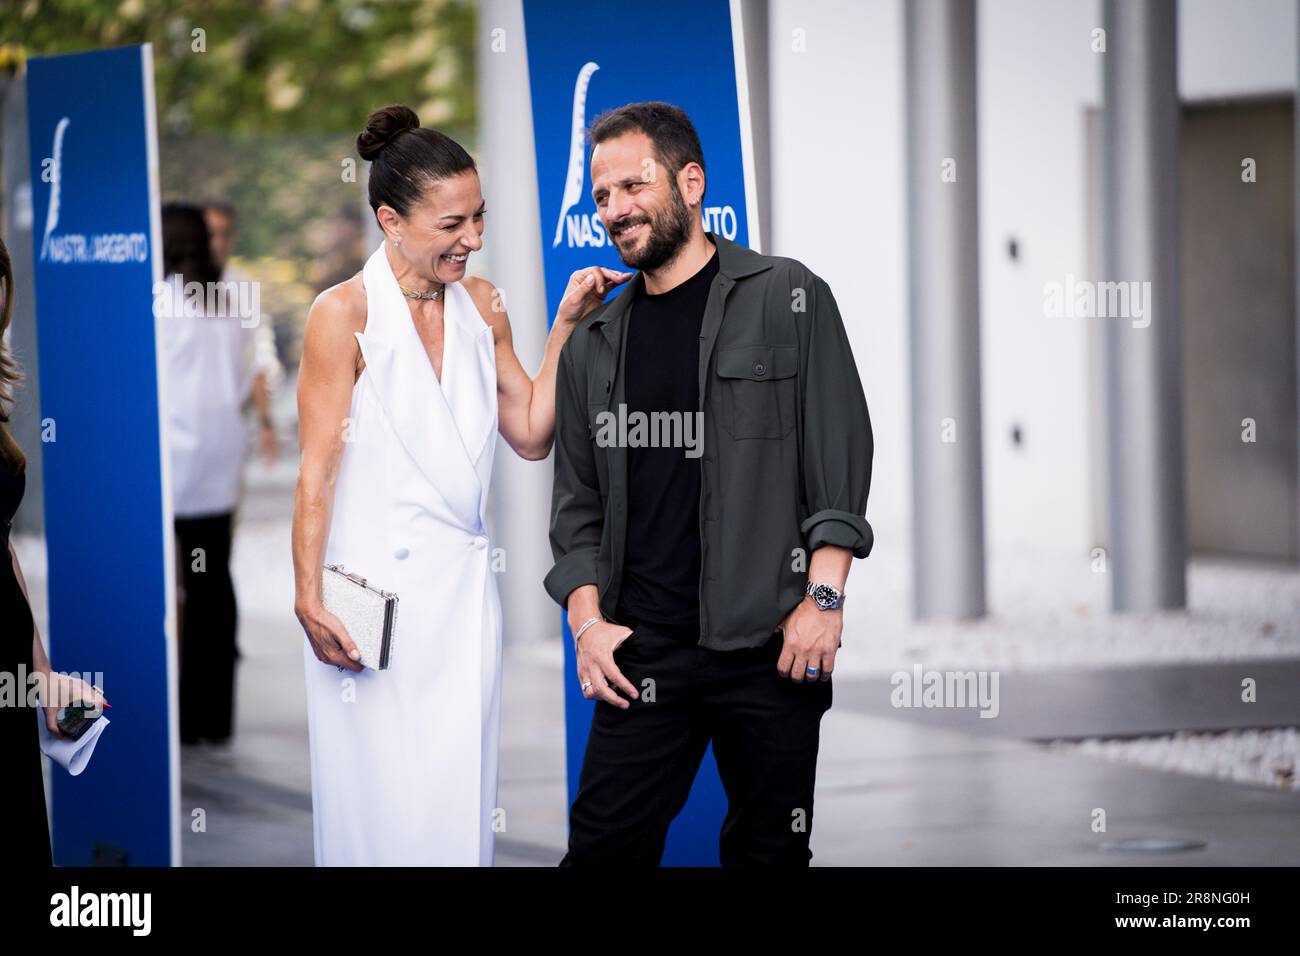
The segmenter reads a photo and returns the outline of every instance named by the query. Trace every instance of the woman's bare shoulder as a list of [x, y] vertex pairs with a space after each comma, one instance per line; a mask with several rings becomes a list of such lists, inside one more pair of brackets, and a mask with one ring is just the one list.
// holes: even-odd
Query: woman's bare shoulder
[[312, 324], [313, 319], [319, 315], [322, 324], [328, 326], [334, 331], [338, 331], [340, 325], [348, 334], [363, 330], [367, 314], [367, 301], [361, 273], [359, 272], [351, 277], [324, 290], [318, 294], [310, 309], [308, 323]]
[[364, 360], [355, 333], [364, 331], [367, 318], [367, 308], [364, 287], [360, 273], [320, 292], [309, 309], [303, 340], [303, 365], [315, 369], [319, 363], [329, 364], [334, 361], [351, 361], [354, 371], [354, 382], [364, 367]]
[[466, 276], [461, 282], [473, 301], [484, 324], [493, 328], [499, 341], [503, 332], [508, 331], [509, 323], [499, 294], [495, 286], [484, 277]]

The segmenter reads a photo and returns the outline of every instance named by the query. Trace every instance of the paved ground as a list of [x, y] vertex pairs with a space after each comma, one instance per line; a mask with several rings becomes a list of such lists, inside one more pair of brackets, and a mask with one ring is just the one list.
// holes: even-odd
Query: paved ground
[[[872, 715], [875, 690], [862, 681], [837, 682], [835, 705], [825, 719], [812, 848], [818, 865], [1275, 865], [1300, 863], [1300, 794], [1125, 766], [995, 734], [959, 732], [905, 718]], [[207, 810], [208, 832], [184, 835], [186, 865], [290, 865], [311, 863], [310, 792], [297, 639], [267, 641], [250, 650], [241, 675], [239, 730], [230, 748], [185, 748], [183, 770], [184, 817], [197, 805]], [[560, 655], [558, 647], [519, 647], [507, 651], [503, 721], [501, 799], [510, 827], [498, 840], [498, 866], [554, 865], [562, 855], [565, 836]], [[1140, 837], [1203, 840], [1203, 850], [1159, 855], [1103, 851], [1104, 841]], [[1105, 811], [1106, 832], [1092, 831], [1097, 809]]]

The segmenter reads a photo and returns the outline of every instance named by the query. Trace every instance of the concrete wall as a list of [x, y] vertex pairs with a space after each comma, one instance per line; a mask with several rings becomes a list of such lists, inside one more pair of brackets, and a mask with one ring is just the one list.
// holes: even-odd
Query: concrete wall
[[[978, 5], [982, 354], [987, 534], [990, 553], [1012, 550], [1083, 553], [1093, 542], [1089, 479], [1088, 320], [1044, 317], [1043, 283], [1088, 276], [1084, 112], [1101, 104], [1101, 55], [1091, 50], [1092, 31], [1101, 25], [1100, 3], [1075, 0], [985, 0]], [[831, 283], [847, 322], [873, 416], [877, 445], [870, 517], [882, 548], [906, 548], [908, 527], [907, 356], [902, 40], [901, 0], [772, 0], [770, 45], [773, 170], [773, 251], [801, 259]], [[1179, 9], [1180, 93], [1186, 99], [1295, 91], [1295, 0], [1183, 0]], [[1020, 254], [1014, 261], [1007, 252], [1013, 238]], [[1010, 438], [1018, 426], [1021, 444]]]

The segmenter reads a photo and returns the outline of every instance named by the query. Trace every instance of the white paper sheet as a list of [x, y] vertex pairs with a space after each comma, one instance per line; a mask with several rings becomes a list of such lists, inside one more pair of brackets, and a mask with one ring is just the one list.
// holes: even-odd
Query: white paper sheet
[[85, 768], [93, 753], [97, 741], [110, 721], [102, 714], [88, 730], [77, 740], [56, 737], [47, 729], [44, 709], [37, 707], [36, 711], [39, 730], [40, 748], [45, 755], [63, 767], [73, 776], [79, 775]]

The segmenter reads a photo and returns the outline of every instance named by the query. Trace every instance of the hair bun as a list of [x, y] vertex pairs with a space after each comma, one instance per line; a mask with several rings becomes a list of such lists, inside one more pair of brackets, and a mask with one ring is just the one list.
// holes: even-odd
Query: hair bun
[[362, 160], [373, 161], [392, 140], [407, 130], [419, 128], [419, 118], [413, 110], [403, 105], [391, 105], [376, 110], [369, 115], [366, 128], [357, 138], [357, 150]]

